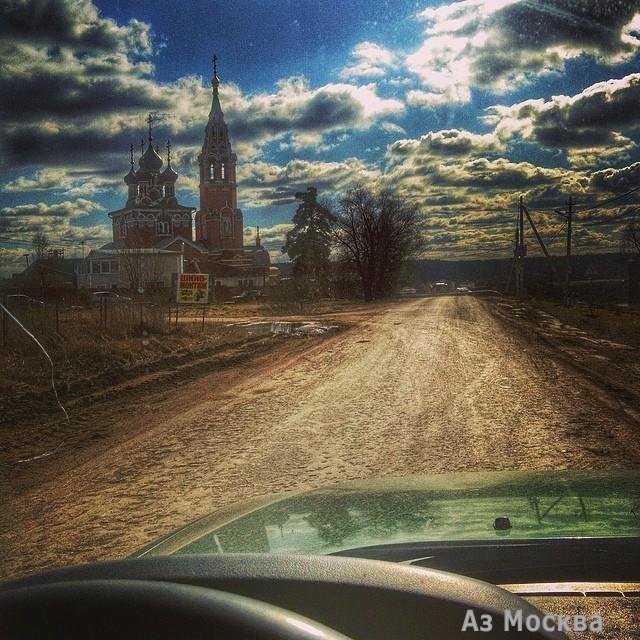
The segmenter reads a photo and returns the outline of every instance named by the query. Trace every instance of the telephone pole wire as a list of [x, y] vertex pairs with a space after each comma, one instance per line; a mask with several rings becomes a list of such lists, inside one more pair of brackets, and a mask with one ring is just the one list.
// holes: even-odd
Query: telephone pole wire
[[524, 293], [524, 257], [526, 252], [526, 248], [524, 242], [524, 213], [523, 196], [520, 196], [518, 210], [518, 220], [516, 232], [516, 246], [514, 252], [515, 270], [516, 298], [521, 301]]
[[565, 279], [564, 294], [566, 306], [570, 304], [570, 289], [571, 267], [572, 234], [572, 225], [573, 205], [572, 198], [570, 195], [567, 205], [566, 220], [567, 218], [567, 231], [566, 254]]

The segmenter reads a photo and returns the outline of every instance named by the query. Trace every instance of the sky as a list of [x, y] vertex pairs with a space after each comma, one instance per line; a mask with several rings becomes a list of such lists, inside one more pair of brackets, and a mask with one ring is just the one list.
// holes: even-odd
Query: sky
[[[162, 147], [170, 137], [180, 204], [198, 207], [197, 159], [211, 102], [211, 56], [217, 53], [221, 101], [238, 161], [238, 201], [244, 213], [246, 242], [252, 242], [257, 224], [273, 259], [281, 259], [282, 242], [296, 207], [294, 193], [314, 184], [322, 197], [335, 198], [357, 184], [394, 189], [419, 207], [426, 219], [428, 247], [424, 257], [449, 259], [511, 256], [518, 197], [522, 195], [553, 254], [563, 252], [564, 222], [554, 209], [564, 208], [570, 195], [576, 204], [575, 252], [619, 251], [621, 229], [636, 214], [636, 193], [608, 202], [636, 187], [640, 176], [640, 0], [462, 0], [458, 2], [291, 0], [175, 1], [73, 0], [0, 0], [0, 273], [21, 270], [34, 233], [41, 230], [70, 257], [111, 240], [108, 212], [123, 207], [130, 145], [145, 136], [145, 118], [150, 111], [159, 114], [153, 137]], [[536, 253], [535, 239], [529, 234], [530, 253]]]

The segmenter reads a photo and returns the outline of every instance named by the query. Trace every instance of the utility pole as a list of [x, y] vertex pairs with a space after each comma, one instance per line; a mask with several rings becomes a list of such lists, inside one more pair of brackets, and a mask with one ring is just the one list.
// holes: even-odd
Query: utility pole
[[540, 246], [544, 254], [549, 261], [549, 263], [555, 282], [559, 282], [559, 278], [552, 260], [551, 256], [548, 251], [541, 236], [540, 235], [536, 226], [526, 206], [522, 205], [525, 214]]
[[572, 198], [570, 195], [567, 205], [566, 220], [567, 218], [567, 231], [566, 254], [565, 283], [564, 291], [565, 297], [565, 304], [570, 305], [570, 289], [571, 267], [572, 220], [573, 206]]
[[526, 254], [526, 246], [524, 243], [524, 213], [523, 196], [520, 195], [518, 211], [518, 220], [516, 232], [516, 246], [514, 251], [515, 271], [516, 296], [519, 301], [522, 299], [524, 291], [524, 263], [523, 259]]
[[81, 246], [82, 258], [84, 261], [85, 255], [85, 249], [86, 241], [84, 240], [81, 241]]

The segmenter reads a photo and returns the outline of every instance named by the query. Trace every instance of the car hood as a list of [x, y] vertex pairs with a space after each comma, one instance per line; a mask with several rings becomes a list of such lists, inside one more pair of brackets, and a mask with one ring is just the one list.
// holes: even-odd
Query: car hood
[[[619, 537], [640, 536], [640, 472], [570, 472], [544, 471], [540, 472], [478, 472], [354, 481], [311, 490], [257, 498], [219, 510], [145, 547], [136, 556], [152, 555], [245, 552], [327, 554], [373, 545], [431, 541], [521, 539], [569, 537]], [[508, 518], [511, 527], [505, 531], [494, 528], [495, 518]]]

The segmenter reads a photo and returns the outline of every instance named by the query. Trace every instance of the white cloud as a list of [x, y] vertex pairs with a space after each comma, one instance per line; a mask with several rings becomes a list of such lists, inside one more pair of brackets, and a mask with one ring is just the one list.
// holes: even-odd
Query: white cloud
[[473, 86], [504, 93], [533, 77], [564, 69], [566, 61], [587, 54], [607, 64], [615, 64], [632, 58], [640, 46], [637, 27], [640, 23], [640, 3], [636, 0], [623, 3], [607, 3], [596, 1], [580, 3], [568, 3], [558, 0], [537, 3], [526, 0], [464, 0], [422, 10], [416, 17], [426, 23], [423, 43], [418, 49], [405, 57], [404, 66], [421, 81], [423, 90], [410, 91], [407, 98], [411, 106], [426, 107], [455, 102], [469, 102]]
[[380, 78], [386, 75], [394, 63], [396, 58], [393, 52], [377, 44], [366, 41], [356, 45], [352, 52], [353, 63], [342, 69], [340, 73], [340, 78], [344, 80], [351, 80], [365, 77], [372, 78]]

